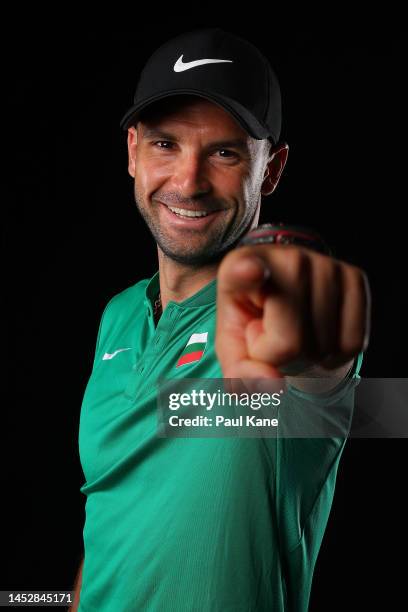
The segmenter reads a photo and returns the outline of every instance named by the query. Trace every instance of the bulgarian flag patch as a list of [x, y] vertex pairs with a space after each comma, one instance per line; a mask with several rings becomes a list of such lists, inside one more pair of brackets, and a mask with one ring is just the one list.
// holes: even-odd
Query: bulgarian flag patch
[[177, 362], [176, 367], [195, 362], [200, 360], [205, 350], [207, 342], [208, 332], [192, 334], [187, 344]]

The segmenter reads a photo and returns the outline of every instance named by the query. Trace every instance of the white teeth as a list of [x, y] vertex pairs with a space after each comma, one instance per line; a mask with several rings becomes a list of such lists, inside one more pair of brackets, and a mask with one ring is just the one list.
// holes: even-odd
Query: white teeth
[[173, 212], [179, 216], [188, 217], [201, 217], [206, 216], [210, 213], [203, 211], [195, 211], [179, 208], [167, 206]]

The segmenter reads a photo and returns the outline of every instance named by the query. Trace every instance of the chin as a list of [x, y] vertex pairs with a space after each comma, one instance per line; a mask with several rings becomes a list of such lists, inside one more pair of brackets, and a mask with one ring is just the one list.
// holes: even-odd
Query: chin
[[223, 257], [224, 253], [217, 252], [213, 253], [209, 250], [203, 251], [197, 251], [179, 252], [166, 248], [159, 244], [159, 247], [166, 257], [182, 265], [194, 267], [200, 267], [218, 262]]

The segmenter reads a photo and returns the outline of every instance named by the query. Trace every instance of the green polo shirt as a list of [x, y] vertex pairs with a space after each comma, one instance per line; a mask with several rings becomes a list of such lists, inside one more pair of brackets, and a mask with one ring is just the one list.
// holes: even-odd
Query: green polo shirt
[[[159, 277], [157, 271], [151, 279], [144, 279], [113, 297], [104, 309], [99, 330], [93, 368], [84, 396], [80, 417], [79, 450], [85, 481], [80, 491], [86, 495], [86, 516], [83, 534], [85, 551], [79, 612], [303, 612], [307, 610], [314, 567], [331, 508], [338, 466], [346, 438], [254, 438], [222, 437], [216, 438], [158, 437], [157, 432], [156, 382], [161, 378], [223, 378], [215, 352], [216, 278], [184, 302], [168, 302], [156, 328], [153, 319], [153, 304], [159, 290]], [[327, 401], [348, 393], [346, 380], [325, 396]], [[180, 357], [186, 354], [186, 345], [192, 339], [195, 359], [180, 366]], [[358, 378], [362, 357], [360, 353], [349, 376]], [[353, 395], [349, 393], [350, 418], [353, 410]], [[194, 341], [206, 339], [204, 350]]]

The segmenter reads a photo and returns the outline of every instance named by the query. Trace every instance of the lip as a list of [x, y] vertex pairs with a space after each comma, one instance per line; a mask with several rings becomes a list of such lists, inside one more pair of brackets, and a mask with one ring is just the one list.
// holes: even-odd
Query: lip
[[[177, 227], [185, 229], [194, 229], [201, 230], [211, 223], [217, 216], [223, 212], [223, 210], [219, 210], [211, 212], [207, 215], [202, 217], [195, 217], [185, 218], [178, 216], [169, 209], [168, 206], [159, 201], [158, 202], [164, 210], [164, 214], [166, 217], [166, 221]], [[188, 210], [200, 210], [189, 207]]]

